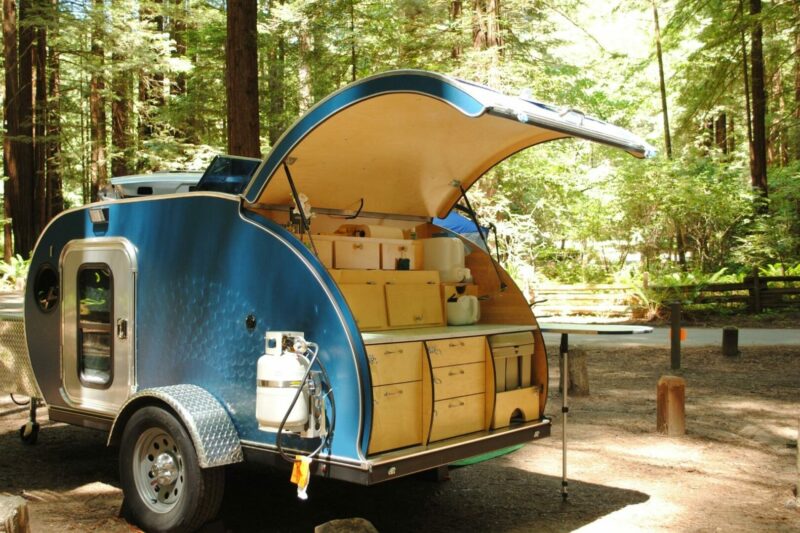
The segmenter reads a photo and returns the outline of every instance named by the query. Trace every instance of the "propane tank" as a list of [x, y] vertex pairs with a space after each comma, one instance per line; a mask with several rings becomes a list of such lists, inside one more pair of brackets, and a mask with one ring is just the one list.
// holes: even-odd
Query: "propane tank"
[[[277, 432], [282, 421], [287, 416], [284, 427], [285, 431], [299, 432], [303, 431], [308, 421], [309, 411], [308, 391], [303, 380], [310, 362], [304, 355], [307, 351], [307, 345], [302, 332], [267, 332], [265, 353], [257, 361], [257, 378], [256, 417], [261, 430]], [[287, 417], [291, 404], [297, 394], [298, 388], [302, 390]]]

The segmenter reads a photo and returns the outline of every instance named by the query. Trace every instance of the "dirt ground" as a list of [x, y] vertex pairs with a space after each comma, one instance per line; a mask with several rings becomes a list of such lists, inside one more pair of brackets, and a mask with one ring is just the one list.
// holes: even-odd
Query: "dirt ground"
[[[382, 532], [399, 531], [604, 531], [668, 530], [673, 531], [800, 531], [800, 510], [792, 491], [799, 478], [796, 467], [800, 398], [800, 347], [744, 348], [739, 359], [725, 359], [713, 348], [684, 349], [681, 375], [687, 381], [687, 436], [672, 439], [655, 433], [657, 379], [669, 371], [669, 352], [661, 349], [591, 350], [588, 355], [591, 396], [571, 399], [569, 422], [569, 501], [563, 504], [560, 497], [561, 453], [557, 348], [549, 347], [552, 391], [547, 410], [554, 419], [553, 436], [504, 456], [469, 467], [451, 469], [449, 481], [438, 483], [415, 476], [370, 488], [317, 479], [312, 480], [308, 502], [298, 502], [285, 472], [231, 469], [221, 519], [208, 531], [312, 531], [314, 526], [335, 518], [364, 517]], [[116, 516], [122, 499], [118, 487], [116, 451], [107, 449], [102, 433], [58, 424], [44, 423], [37, 446], [22, 446], [16, 432], [27, 414], [4, 397], [0, 401], [0, 493], [23, 495], [28, 501], [34, 531], [83, 531], [128, 532], [137, 530]]]

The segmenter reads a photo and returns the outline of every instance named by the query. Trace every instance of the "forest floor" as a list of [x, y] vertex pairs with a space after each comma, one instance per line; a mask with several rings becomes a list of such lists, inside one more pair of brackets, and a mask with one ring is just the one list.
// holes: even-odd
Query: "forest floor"
[[[437, 483], [415, 476], [368, 488], [320, 479], [311, 480], [308, 502], [299, 502], [285, 472], [237, 469], [230, 470], [221, 519], [211, 531], [312, 531], [314, 526], [336, 518], [364, 517], [382, 531], [574, 531], [640, 531], [800, 531], [800, 512], [793, 488], [798, 481], [797, 462], [798, 416], [800, 412], [800, 346], [743, 347], [740, 358], [725, 359], [716, 348], [685, 348], [679, 374], [686, 380], [687, 435], [671, 438], [656, 433], [656, 382], [669, 371], [669, 350], [659, 348], [587, 349], [591, 395], [570, 398], [569, 433], [569, 501], [561, 503], [561, 451], [557, 346], [548, 346], [552, 390], [547, 410], [554, 422], [552, 436], [501, 457], [467, 467], [450, 469], [451, 480]], [[122, 499], [117, 478], [116, 450], [106, 449], [103, 433], [44, 421], [37, 446], [22, 446], [16, 434], [27, 413], [11, 404], [7, 396], [0, 400], [0, 493], [23, 495], [29, 502], [33, 531], [138, 531], [117, 516]]]

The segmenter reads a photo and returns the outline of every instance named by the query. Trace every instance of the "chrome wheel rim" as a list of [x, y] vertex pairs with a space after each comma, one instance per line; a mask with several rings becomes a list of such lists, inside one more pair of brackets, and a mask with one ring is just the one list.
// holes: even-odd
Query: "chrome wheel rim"
[[182, 497], [184, 484], [184, 471], [182, 457], [175, 441], [170, 434], [160, 428], [150, 428], [142, 433], [135, 444], [133, 456], [133, 472], [136, 489], [141, 500], [152, 510], [159, 513], [166, 513], [173, 509]]

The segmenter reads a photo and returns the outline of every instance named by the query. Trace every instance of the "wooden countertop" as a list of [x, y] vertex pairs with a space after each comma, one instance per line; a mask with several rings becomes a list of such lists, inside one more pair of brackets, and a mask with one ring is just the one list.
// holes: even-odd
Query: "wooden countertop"
[[475, 324], [462, 326], [447, 326], [366, 332], [362, 332], [362, 337], [365, 345], [403, 342], [409, 342], [464, 337], [507, 333], [537, 330], [537, 326], [531, 325], [485, 324]]

